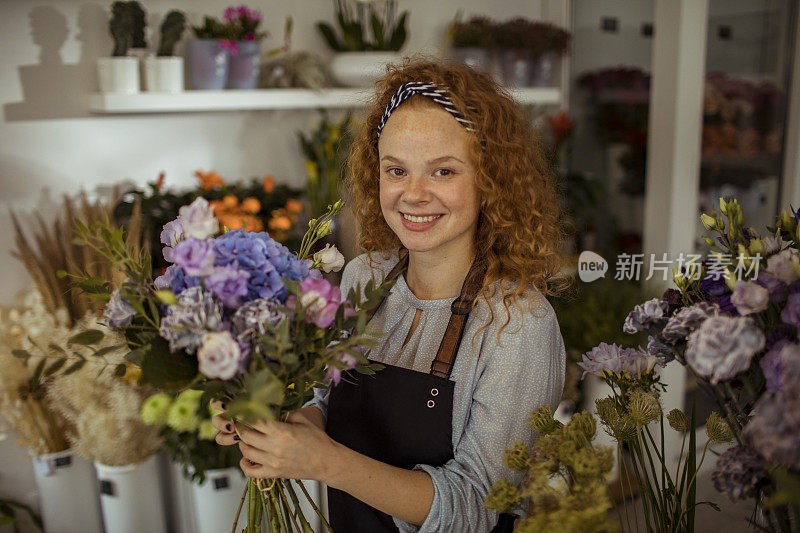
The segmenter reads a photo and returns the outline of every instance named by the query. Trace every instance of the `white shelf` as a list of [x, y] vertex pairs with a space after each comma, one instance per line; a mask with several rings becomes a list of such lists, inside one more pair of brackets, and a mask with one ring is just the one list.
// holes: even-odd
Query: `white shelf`
[[[137, 94], [92, 94], [90, 98], [90, 109], [92, 113], [105, 114], [167, 113], [221, 111], [334, 108], [353, 108], [363, 106], [372, 92], [372, 88], [330, 88], [318, 91], [306, 89], [269, 89], [206, 91], [190, 90], [180, 93], [151, 93], [145, 92]], [[540, 88], [510, 88], [511, 93], [519, 103], [545, 105], [561, 103], [561, 95], [558, 88]]]

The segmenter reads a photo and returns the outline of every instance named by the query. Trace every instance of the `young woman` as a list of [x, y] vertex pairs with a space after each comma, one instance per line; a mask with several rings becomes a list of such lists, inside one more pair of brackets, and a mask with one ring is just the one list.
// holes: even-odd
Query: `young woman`
[[353, 376], [330, 389], [317, 388], [314, 400], [283, 422], [264, 422], [251, 429], [239, 428], [241, 440], [222, 417], [215, 417], [219, 444], [239, 443], [243, 456], [241, 468], [250, 477], [315, 479], [327, 484], [331, 524], [336, 533], [398, 531], [511, 531], [514, 519], [486, 509], [482, 504], [492, 484], [502, 477], [518, 482], [521, 476], [502, 465], [503, 451], [519, 440], [531, 444], [535, 437], [528, 425], [528, 413], [546, 404], [555, 409], [563, 389], [565, 352], [555, 314], [544, 296], [565, 287], [567, 280], [557, 276], [562, 264], [555, 195], [535, 138], [526, 119], [504, 90], [488, 76], [463, 65], [416, 58], [392, 69], [380, 82], [365, 122], [354, 143], [348, 165], [347, 186], [360, 229], [360, 245], [367, 253], [351, 261], [343, 271], [342, 292], [390, 277], [397, 281], [372, 318], [370, 327], [386, 335], [368, 357], [386, 366], [372, 377]]

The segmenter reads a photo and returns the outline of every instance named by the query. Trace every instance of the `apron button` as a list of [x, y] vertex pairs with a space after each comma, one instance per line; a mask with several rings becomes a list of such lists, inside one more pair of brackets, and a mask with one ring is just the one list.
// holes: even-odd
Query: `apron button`
[[432, 388], [430, 392], [431, 396], [437, 396], [439, 393], [438, 389], [436, 388]]
[[428, 400], [427, 405], [428, 408], [433, 408], [435, 406], [435, 402], [432, 400]]

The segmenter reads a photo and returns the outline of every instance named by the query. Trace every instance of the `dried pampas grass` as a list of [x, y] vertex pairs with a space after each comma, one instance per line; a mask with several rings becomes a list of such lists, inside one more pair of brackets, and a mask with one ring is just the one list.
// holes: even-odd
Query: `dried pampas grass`
[[[11, 254], [22, 262], [43, 298], [45, 307], [53, 314], [59, 309], [65, 309], [69, 318], [69, 326], [73, 325], [88, 312], [99, 313], [104, 303], [73, 291], [69, 287], [69, 277], [60, 278], [57, 273], [62, 270], [69, 273], [86, 272], [93, 276], [111, 280], [115, 285], [122, 281], [120, 273], [114, 271], [111, 265], [97, 257], [91, 248], [74, 243], [76, 218], [88, 227], [95, 222], [107, 222], [111, 220], [111, 207], [99, 202], [91, 203], [84, 192], [75, 198], [64, 195], [61, 211], [49, 226], [39, 213], [35, 213], [36, 227], [30, 230], [30, 237], [18, 214], [10, 212], [15, 236], [16, 249]], [[142, 235], [141, 204], [136, 204], [126, 227], [126, 241], [133, 246], [140, 247]], [[115, 199], [120, 195], [114, 194]]]

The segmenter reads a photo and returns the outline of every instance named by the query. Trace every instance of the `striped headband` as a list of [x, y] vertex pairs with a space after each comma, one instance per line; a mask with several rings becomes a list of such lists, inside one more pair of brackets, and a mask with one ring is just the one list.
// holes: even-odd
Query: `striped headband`
[[463, 126], [469, 131], [474, 131], [472, 122], [466, 119], [456, 108], [452, 101], [447, 95], [446, 91], [432, 84], [414, 81], [405, 83], [399, 87], [391, 99], [378, 125], [376, 143], [379, 138], [382, 130], [392, 112], [406, 100], [416, 94], [426, 96], [443, 107], [447, 111]]

